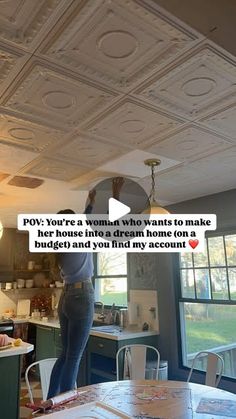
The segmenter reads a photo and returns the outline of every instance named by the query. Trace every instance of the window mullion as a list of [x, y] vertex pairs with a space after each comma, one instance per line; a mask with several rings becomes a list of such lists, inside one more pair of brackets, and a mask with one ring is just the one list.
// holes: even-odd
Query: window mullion
[[211, 271], [210, 257], [209, 252], [209, 243], [207, 237], [206, 239], [207, 252], [208, 268], [209, 274], [210, 288], [210, 292], [211, 300], [213, 300], [212, 282]]
[[225, 261], [226, 273], [226, 277], [228, 292], [228, 298], [231, 302], [230, 284], [229, 283], [228, 266], [227, 256], [226, 252], [225, 235], [223, 237], [224, 249]]

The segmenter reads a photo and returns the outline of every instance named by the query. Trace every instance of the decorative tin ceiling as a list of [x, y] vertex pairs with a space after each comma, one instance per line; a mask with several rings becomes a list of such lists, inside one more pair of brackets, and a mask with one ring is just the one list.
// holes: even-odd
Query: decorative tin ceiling
[[[236, 183], [236, 59], [218, 39], [207, 34], [204, 26], [203, 34], [180, 20], [180, 11], [177, 18], [159, 6], [162, 0], [6, 0], [1, 1], [0, 30], [0, 217], [5, 225], [16, 226], [16, 215], [21, 212], [55, 212], [65, 206], [82, 212], [88, 188], [105, 177], [124, 173], [123, 167], [130, 153], [146, 152], [171, 161], [171, 165], [160, 169], [158, 179], [158, 198], [165, 204], [189, 199], [234, 188]], [[17, 176], [41, 179], [43, 183], [33, 190], [13, 182]], [[148, 190], [150, 183], [149, 177], [137, 177], [138, 168], [132, 160], [133, 176]], [[165, 4], [171, 5], [171, 0], [165, 0]], [[191, 5], [187, 15], [191, 17]]]

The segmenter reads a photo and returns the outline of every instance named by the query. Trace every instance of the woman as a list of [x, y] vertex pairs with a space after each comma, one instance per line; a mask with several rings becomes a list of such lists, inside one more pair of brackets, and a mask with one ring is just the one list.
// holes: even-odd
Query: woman
[[[80, 362], [89, 336], [89, 332], [93, 322], [94, 302], [94, 290], [91, 279], [93, 272], [93, 261], [91, 253], [62, 253], [57, 255], [57, 261], [61, 277], [65, 283], [60, 299], [58, 307], [58, 313], [61, 331], [62, 351], [61, 355], [57, 360], [52, 371], [47, 399], [49, 399], [60, 393], [73, 389], [77, 378]], [[89, 204], [84, 213], [91, 213], [95, 198], [96, 192], [94, 190], [89, 193]], [[68, 209], [57, 212], [60, 214], [74, 214], [74, 211]]]
[[[61, 331], [62, 349], [62, 353], [56, 362], [52, 371], [47, 399], [54, 397], [56, 395], [73, 389], [77, 379], [81, 358], [85, 348], [93, 321], [94, 305], [94, 291], [91, 279], [93, 272], [93, 261], [91, 253], [62, 253], [57, 255], [57, 261], [61, 276], [65, 283], [58, 306], [58, 313]], [[113, 179], [112, 184], [113, 198], [119, 199], [120, 192], [125, 180], [121, 176]], [[94, 190], [89, 192], [89, 203], [84, 213], [91, 213], [95, 199], [96, 191]], [[58, 212], [61, 214], [74, 214], [74, 211], [67, 209]]]

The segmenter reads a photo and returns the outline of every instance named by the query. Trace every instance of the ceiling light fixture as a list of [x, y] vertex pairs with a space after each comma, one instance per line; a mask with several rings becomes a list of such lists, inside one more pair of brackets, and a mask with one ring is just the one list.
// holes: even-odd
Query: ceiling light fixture
[[1, 222], [0, 220], [0, 240], [3, 234], [3, 226]]
[[164, 208], [160, 206], [156, 199], [155, 180], [155, 168], [161, 164], [161, 160], [157, 159], [148, 159], [144, 161], [144, 164], [150, 167], [151, 169], [151, 181], [152, 179], [151, 191], [149, 197], [149, 205], [147, 209], [143, 211], [143, 214], [169, 214], [169, 212]]

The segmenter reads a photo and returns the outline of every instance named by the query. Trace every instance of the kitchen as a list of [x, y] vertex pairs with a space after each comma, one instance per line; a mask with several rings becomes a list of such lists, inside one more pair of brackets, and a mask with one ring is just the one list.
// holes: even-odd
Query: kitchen
[[[0, 315], [7, 317], [16, 314], [19, 300], [23, 300], [28, 309], [19, 316], [34, 315], [29, 303], [35, 295], [43, 295], [44, 305], [49, 299], [54, 316], [61, 289], [53, 261], [28, 253], [28, 235], [16, 230], [18, 213], [55, 213], [65, 206], [83, 214], [88, 190], [105, 179], [120, 175], [134, 180], [149, 194], [151, 187], [150, 169], [143, 164], [147, 158], [161, 158], [161, 165], [157, 168], [156, 185], [158, 201], [172, 213], [216, 213], [218, 239], [208, 238], [208, 246], [216, 246], [221, 239], [224, 244], [235, 234], [236, 181], [235, 112], [235, 86], [234, 3], [229, 1], [223, 9], [218, 0], [212, 8], [211, 1], [181, 1], [181, 8], [173, 1], [89, 1], [85, 2], [52, 0], [39, 2], [1, 2], [1, 28], [0, 41], [2, 68], [0, 90], [1, 99], [0, 140], [0, 217], [3, 227], [3, 235], [0, 241]], [[147, 322], [150, 327], [150, 340], [155, 338], [163, 360], [168, 361], [168, 379], [186, 380], [188, 373], [188, 359], [196, 350], [235, 345], [235, 335], [222, 336], [220, 330], [213, 344], [189, 350], [191, 330], [198, 324], [202, 327], [201, 318], [206, 301], [197, 297], [195, 261], [184, 260], [181, 268], [178, 254], [158, 253], [127, 254], [126, 264], [122, 273], [109, 271], [110, 283], [106, 284], [109, 308], [115, 301], [109, 299], [115, 278], [120, 274], [126, 295], [118, 306], [123, 307], [133, 303], [134, 317], [140, 328]], [[231, 310], [230, 323], [235, 321], [235, 285], [234, 262], [221, 264], [227, 279], [219, 283], [219, 274], [206, 264], [201, 273], [211, 271], [217, 296], [207, 301], [211, 308]], [[233, 361], [235, 350], [227, 348], [227, 354], [230, 358], [231, 368], [221, 381], [221, 389], [234, 391], [236, 373]], [[99, 273], [95, 262], [96, 301], [100, 301], [105, 280]], [[26, 326], [18, 326], [19, 333], [25, 341]], [[180, 276], [190, 268], [186, 282], [181, 282]], [[42, 285], [36, 286], [28, 281], [32, 279]], [[98, 210], [104, 199], [98, 197]], [[203, 380], [200, 371], [195, 380]], [[195, 288], [195, 299], [192, 294], [192, 282]], [[49, 327], [49, 318], [42, 326]], [[98, 306], [98, 316], [104, 314]], [[53, 339], [58, 339], [53, 328]], [[201, 333], [206, 336], [208, 328]], [[42, 317], [48, 318], [46, 311]]]

